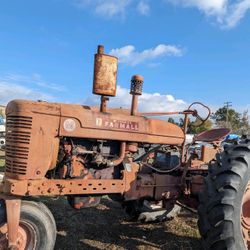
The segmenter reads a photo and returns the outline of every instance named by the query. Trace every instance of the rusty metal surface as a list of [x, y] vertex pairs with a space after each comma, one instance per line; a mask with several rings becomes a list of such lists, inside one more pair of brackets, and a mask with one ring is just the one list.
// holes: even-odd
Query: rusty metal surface
[[24, 196], [31, 196], [35, 195], [42, 196], [67, 195], [80, 194], [96, 194], [119, 193], [123, 193], [126, 188], [125, 184], [125, 179], [121, 180], [108, 180], [86, 179], [87, 180], [79, 179], [69, 179], [63, 180], [59, 179], [53, 180], [48, 179], [38, 180], [24, 180], [16, 181], [18, 180], [7, 179], [5, 187], [5, 192], [10, 194]]
[[154, 190], [155, 180], [153, 175], [141, 174], [141, 173], [137, 175], [134, 175], [134, 179], [131, 185], [129, 190], [124, 194], [125, 198], [125, 200], [128, 200], [139, 199], [143, 197], [153, 197], [154, 194]]
[[[6, 177], [17, 179], [39, 179], [43, 178], [48, 170], [54, 168], [57, 157], [59, 140], [57, 136], [106, 139], [112, 140], [135, 141], [150, 143], [173, 144], [179, 144], [183, 143], [184, 135], [181, 129], [176, 125], [159, 120], [153, 119], [148, 119], [144, 117], [113, 113], [102, 113], [84, 108], [79, 105], [56, 104], [44, 102], [20, 101], [12, 101], [7, 108], [7, 132], [6, 153]], [[43, 161], [37, 161], [37, 152], [39, 152], [39, 156]], [[113, 112], [110, 108], [108, 112]]]
[[[186, 137], [185, 135], [185, 138], [182, 144], [181, 155], [181, 161], [183, 165], [186, 161], [187, 162], [188, 159], [186, 158], [187, 154], [185, 147], [185, 143]], [[184, 118], [183, 133], [186, 135], [187, 133], [187, 131], [189, 120], [188, 114], [186, 114], [185, 113]]]
[[[48, 170], [54, 168], [56, 163], [59, 145], [59, 138], [58, 138], [60, 119], [60, 105], [44, 102], [37, 102], [18, 100], [16, 100], [9, 103], [6, 110], [7, 119], [6, 130], [6, 169], [5, 171], [6, 177], [18, 179], [39, 179], [43, 178]], [[43, 160], [38, 160], [37, 155], [39, 152], [39, 158]]]
[[163, 175], [157, 174], [155, 175], [156, 181], [155, 179], [156, 184], [155, 193], [155, 199], [160, 200], [162, 199], [164, 194], [168, 196], [165, 198], [172, 199], [176, 197], [180, 194], [181, 190], [180, 189], [180, 183], [181, 177], [177, 177], [169, 175]]
[[18, 249], [18, 233], [20, 217], [21, 201], [21, 200], [14, 197], [9, 197], [9, 198], [5, 200], [6, 205], [7, 217], [8, 238], [8, 247], [11, 249]]
[[194, 137], [194, 141], [199, 141], [210, 142], [222, 140], [224, 137], [230, 133], [230, 129], [226, 128], [219, 128], [217, 129], [213, 129], [203, 132], [199, 134]]
[[138, 96], [142, 94], [142, 88], [144, 80], [144, 78], [142, 76], [138, 75], [133, 75], [131, 81], [130, 94], [132, 95], [131, 110], [131, 115], [136, 115], [138, 110]]
[[134, 116], [135, 115], [137, 115], [138, 107], [138, 95], [132, 95], [131, 111], [131, 113], [130, 114]]
[[53, 180], [44, 178], [41, 180], [23, 180], [9, 179], [9, 178], [4, 181], [3, 192], [7, 194], [22, 196], [35, 196], [33, 195], [42, 196], [69, 195], [80, 194], [105, 194], [120, 193], [122, 194], [129, 191], [133, 185], [138, 167], [136, 163], [131, 163], [129, 171], [123, 171], [123, 179], [51, 179]]
[[191, 194], [196, 195], [197, 195], [201, 192], [203, 185], [204, 181], [204, 177], [201, 175], [194, 175], [193, 177], [192, 175], [191, 186]]
[[108, 55], [103, 54], [103, 46], [99, 46], [97, 55], [96, 53], [95, 55], [94, 70], [93, 91], [94, 94], [110, 96], [115, 96], [116, 94], [116, 84], [117, 76], [118, 60], [116, 57]]
[[140, 112], [139, 115], [144, 116], [162, 116], [177, 115], [191, 115], [195, 112], [191, 110], [187, 110], [187, 111], [166, 112]]
[[144, 81], [144, 80], [143, 76], [139, 75], [133, 75], [131, 79], [130, 94], [135, 95], [141, 95], [142, 93], [142, 89]]
[[[206, 163], [199, 159], [192, 159], [190, 166], [191, 169], [188, 170], [197, 169], [203, 168], [203, 167], [205, 164]], [[207, 164], [206, 167], [207, 169]]]
[[212, 160], [214, 160], [217, 153], [218, 153], [218, 149], [210, 146], [202, 145], [201, 152], [201, 159], [204, 163], [208, 163]]
[[[109, 109], [109, 112], [105, 113], [96, 112], [89, 109], [84, 109], [78, 105], [71, 105], [61, 104], [61, 112], [62, 116], [59, 136], [79, 137], [84, 138], [93, 138], [114, 140], [127, 141], [137, 141], [149, 143], [172, 144], [181, 145], [184, 139], [184, 134], [181, 128], [174, 124], [160, 120], [147, 118], [139, 116], [133, 116], [115, 113], [112, 113], [112, 109]], [[65, 121], [69, 120], [70, 118], [73, 125], [68, 127], [64, 126]]]
[[100, 111], [101, 112], [107, 112], [107, 103], [109, 100], [110, 99], [104, 96], [101, 96]]
[[138, 169], [138, 165], [135, 163], [129, 163], [128, 162], [129, 166], [128, 170], [123, 170], [123, 179], [53, 179], [31, 180], [17, 180], [8, 178], [4, 181], [3, 190], [4, 193], [12, 195], [25, 196], [46, 196], [65, 195], [88, 194], [107, 194], [118, 193], [122, 194], [131, 192], [135, 188], [136, 190], [136, 184], [135, 180]]
[[110, 165], [113, 166], [117, 166], [122, 163], [123, 159], [124, 161], [125, 155], [126, 144], [125, 142], [121, 142], [120, 146], [120, 150], [119, 157], [116, 159], [112, 161], [111, 161]]

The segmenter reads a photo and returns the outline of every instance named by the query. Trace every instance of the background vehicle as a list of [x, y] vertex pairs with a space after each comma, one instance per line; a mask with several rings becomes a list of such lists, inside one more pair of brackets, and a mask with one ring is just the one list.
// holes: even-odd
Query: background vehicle
[[5, 138], [0, 138], [0, 149], [3, 148], [4, 148], [5, 144]]
[[[52, 214], [44, 204], [33, 200], [32, 197], [47, 196], [67, 196], [69, 203], [73, 208], [78, 209], [97, 205], [102, 195], [108, 195], [112, 198], [120, 201], [129, 215], [135, 217], [142, 213], [146, 207], [150, 210], [154, 205], [165, 211], [159, 219], [164, 218], [176, 203], [196, 208], [198, 204], [198, 197], [208, 170], [208, 163], [215, 160], [215, 155], [221, 151], [220, 141], [229, 133], [229, 129], [216, 129], [201, 133], [195, 137], [193, 141], [206, 142], [200, 149], [200, 155], [189, 152], [189, 146], [185, 142], [189, 115], [197, 117], [203, 122], [210, 116], [210, 109], [201, 103], [193, 103], [207, 109], [207, 117], [202, 119], [191, 104], [184, 112], [138, 113], [138, 96], [142, 94], [143, 77], [136, 75], [131, 78], [131, 92], [132, 97], [131, 110], [121, 109], [108, 109], [107, 104], [108, 100], [107, 96], [115, 96], [116, 88], [117, 58], [103, 54], [103, 47], [99, 46], [95, 59], [93, 93], [101, 95], [100, 108], [87, 106], [19, 100], [15, 100], [9, 103], [6, 110], [7, 129], [6, 136], [6, 163], [4, 179], [0, 187], [1, 192], [0, 215], [0, 244], [4, 250], [6, 247], [22, 249], [53, 249], [56, 235], [56, 225]], [[162, 120], [147, 118], [148, 116], [171, 115], [184, 115], [184, 127], [180, 128], [176, 125]]]
[[4, 118], [0, 116], [0, 138], [4, 137], [5, 135], [5, 122]]

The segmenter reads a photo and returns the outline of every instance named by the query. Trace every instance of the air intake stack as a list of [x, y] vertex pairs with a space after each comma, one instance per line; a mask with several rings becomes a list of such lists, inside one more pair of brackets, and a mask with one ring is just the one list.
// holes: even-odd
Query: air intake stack
[[131, 79], [131, 84], [130, 93], [132, 96], [131, 113], [131, 115], [136, 115], [138, 108], [138, 96], [141, 95], [142, 95], [142, 90], [144, 79], [142, 76], [138, 75], [133, 75]]

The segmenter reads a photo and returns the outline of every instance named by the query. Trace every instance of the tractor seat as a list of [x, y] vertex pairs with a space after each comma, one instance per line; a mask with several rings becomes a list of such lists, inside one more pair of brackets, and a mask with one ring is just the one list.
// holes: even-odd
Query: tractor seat
[[217, 129], [213, 129], [206, 131], [202, 132], [195, 136], [193, 140], [194, 142], [197, 141], [208, 142], [219, 141], [223, 139], [224, 137], [230, 133], [230, 129], [226, 128], [219, 128]]

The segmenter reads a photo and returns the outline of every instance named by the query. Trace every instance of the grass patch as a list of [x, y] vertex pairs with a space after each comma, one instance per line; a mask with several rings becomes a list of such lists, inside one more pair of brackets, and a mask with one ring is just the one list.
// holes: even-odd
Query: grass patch
[[4, 159], [0, 159], [0, 172], [3, 172], [4, 171], [5, 161]]

